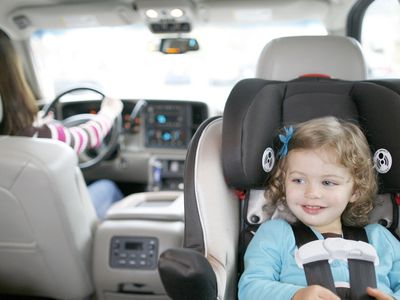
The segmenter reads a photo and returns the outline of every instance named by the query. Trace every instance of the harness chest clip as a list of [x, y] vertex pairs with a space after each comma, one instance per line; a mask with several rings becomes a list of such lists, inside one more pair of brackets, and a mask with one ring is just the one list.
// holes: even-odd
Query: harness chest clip
[[361, 241], [357, 241], [340, 238], [329, 238], [322, 240], [316, 240], [305, 244], [296, 250], [295, 257], [297, 265], [302, 269], [304, 264], [323, 260], [327, 260], [330, 262], [336, 259], [346, 261], [349, 259], [354, 259], [372, 262], [375, 266], [379, 264], [379, 259], [374, 247], [368, 243]]

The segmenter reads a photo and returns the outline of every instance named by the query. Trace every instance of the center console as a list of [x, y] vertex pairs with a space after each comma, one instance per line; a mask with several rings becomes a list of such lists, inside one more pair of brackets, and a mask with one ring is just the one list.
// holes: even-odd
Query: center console
[[108, 212], [107, 219], [99, 225], [95, 237], [94, 245], [93, 268], [94, 280], [98, 300], [165, 300], [170, 299], [166, 294], [160, 279], [157, 267], [159, 255], [169, 248], [182, 248], [184, 224], [183, 193], [178, 191], [166, 191], [164, 192], [150, 192], [133, 194], [116, 203]]
[[[185, 154], [193, 134], [207, 116], [207, 106], [201, 102], [147, 100], [139, 119], [134, 117], [135, 127], [124, 123], [126, 143], [120, 156], [125, 158], [124, 179], [128, 178], [133, 181], [147, 181], [147, 192], [133, 194], [114, 204], [108, 212], [107, 217], [97, 228], [93, 249], [93, 276], [97, 300], [168, 300], [157, 269], [159, 255], [169, 248], [179, 248], [183, 247], [184, 225], [183, 178]], [[128, 116], [128, 122], [132, 121], [128, 110], [124, 116]], [[121, 174], [120, 168], [117, 173]]]
[[148, 181], [148, 191], [159, 191], [178, 190], [183, 191], [183, 181], [184, 163], [184, 159], [180, 157], [158, 155], [156, 156], [152, 156], [149, 160], [149, 168], [148, 172], [149, 176]]
[[186, 149], [195, 131], [207, 117], [207, 107], [204, 103], [179, 101], [148, 101], [144, 116], [145, 134], [145, 146], [149, 148], [178, 149]]

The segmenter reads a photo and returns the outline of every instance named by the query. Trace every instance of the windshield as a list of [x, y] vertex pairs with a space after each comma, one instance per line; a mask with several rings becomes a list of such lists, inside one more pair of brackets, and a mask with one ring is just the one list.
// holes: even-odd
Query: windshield
[[258, 57], [262, 49], [269, 40], [280, 36], [301, 35], [325, 35], [326, 31], [322, 24], [314, 21], [304, 21], [295, 23], [275, 25], [250, 25], [238, 26], [226, 25], [197, 27], [190, 33], [190, 37], [196, 38], [199, 44], [199, 50], [175, 55], [167, 55], [158, 51], [160, 36], [151, 33], [146, 26], [133, 26], [39, 31], [30, 39], [37, 73], [44, 95], [47, 100], [67, 89], [79, 86], [88, 86], [96, 88], [110, 95], [125, 99], [146, 99], [197, 100], [206, 102], [220, 110], [222, 110], [229, 93], [235, 83], [244, 78], [254, 77]]

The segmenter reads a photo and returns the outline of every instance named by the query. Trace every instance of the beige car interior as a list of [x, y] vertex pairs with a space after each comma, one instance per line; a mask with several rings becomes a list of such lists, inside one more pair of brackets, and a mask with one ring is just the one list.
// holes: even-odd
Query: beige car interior
[[[256, 188], [249, 190], [247, 216], [241, 216], [241, 209], [236, 191], [227, 184], [222, 160], [223, 117], [217, 115], [190, 129], [185, 147], [163, 149], [144, 145], [145, 132], [131, 134], [119, 145], [125, 151], [120, 160], [107, 161], [96, 169], [80, 170], [76, 153], [66, 144], [54, 140], [0, 135], [0, 299], [23, 300], [170, 300], [172, 297], [160, 273], [161, 256], [170, 249], [183, 249], [198, 238], [204, 245], [204, 256], [215, 274], [218, 300], [237, 300], [239, 240], [243, 218], [257, 226], [269, 218], [262, 209], [265, 202], [264, 190]], [[4, 0], [0, 14], [1, 29], [5, 29], [23, 54], [27, 78], [40, 105], [48, 100], [40, 83], [44, 75], [37, 71], [36, 61], [29, 58], [29, 44], [34, 33], [49, 30], [95, 27], [166, 25], [170, 17], [162, 14], [173, 5], [178, 4], [186, 11], [179, 22], [194, 25], [220, 24], [245, 17], [250, 13], [273, 15], [276, 20], [289, 18], [290, 11], [294, 10], [298, 22], [322, 9], [328, 36], [299, 36], [276, 38], [265, 45], [259, 57], [253, 77], [270, 80], [290, 80], [303, 76], [317, 76], [348, 80], [367, 80], [367, 68], [361, 46], [355, 39], [332, 34], [346, 34], [342, 16], [331, 16], [330, 12], [350, 8], [358, 0], [308, 0], [304, 8], [298, 0], [287, 0], [281, 8], [280, 1], [250, 0], [246, 1], [206, 0], [120, 0], [116, 1], [68, 0]], [[104, 221], [98, 219], [87, 189], [86, 181], [96, 180], [100, 174], [127, 185], [143, 184], [145, 192], [130, 194], [110, 208]], [[161, 163], [169, 164], [176, 163], [180, 178], [175, 190], [161, 190], [152, 170]], [[215, 109], [201, 98], [213, 98], [205, 87], [200, 95], [182, 95], [190, 100], [197, 99], [206, 112], [204, 118], [222, 113], [223, 109]], [[388, 223], [392, 222], [392, 206], [386, 205], [375, 210], [371, 221], [386, 219]], [[147, 9], [155, 9], [162, 16], [154, 19], [146, 16]], [[189, 231], [195, 238], [189, 240], [188, 228], [197, 222], [201, 231]], [[187, 206], [194, 206], [198, 209], [199, 221], [190, 214]], [[195, 145], [189, 144], [189, 140], [202, 128]], [[188, 93], [180, 84], [172, 87], [183, 94]], [[184, 162], [185, 166], [184, 186], [180, 179]], [[4, 113], [0, 94], [0, 123]], [[268, 10], [259, 9], [268, 2], [272, 4]], [[224, 81], [214, 80], [216, 85], [225, 85]], [[227, 77], [231, 78], [231, 68], [226, 69]], [[132, 89], [141, 84], [132, 80]], [[147, 68], [152, 70], [153, 62], [149, 60]], [[136, 66], [131, 72], [142, 72]], [[181, 74], [177, 72], [172, 74], [179, 79]], [[144, 42], [137, 40], [138, 49]], [[220, 97], [221, 103], [225, 103], [226, 97]], [[161, 88], [155, 84], [155, 92]], [[154, 74], [159, 75], [155, 67]]]
[[[0, 228], [1, 232], [0, 251], [2, 282], [1, 292], [5, 294], [22, 294], [62, 299], [84, 299], [96, 293], [98, 300], [145, 299], [168, 299], [158, 274], [157, 261], [159, 254], [170, 248], [182, 247], [184, 226], [183, 197], [182, 192], [151, 192], [130, 195], [110, 209], [105, 221], [100, 223], [96, 218], [75, 154], [69, 147], [57, 141], [3, 136], [0, 140], [0, 163], [3, 176], [0, 180], [1, 208]], [[221, 184], [223, 178], [219, 161], [222, 154], [220, 146], [222, 119], [210, 123], [207, 135], [199, 142], [196, 167], [197, 182], [205, 182], [205, 186], [197, 188], [198, 198], [207, 197], [202, 191], [215, 189], [214, 196], [226, 201], [217, 201], [211, 197], [206, 201], [215, 203], [211, 212], [206, 210], [207, 204], [203, 208], [203, 224], [207, 237], [207, 255], [216, 273], [220, 299], [232, 299], [236, 283], [235, 273], [237, 258], [236, 240], [231, 237], [237, 235], [239, 218], [230, 218], [229, 224], [219, 216], [222, 210], [232, 216], [239, 215], [233, 192]], [[266, 46], [259, 60], [257, 76], [277, 80], [308, 73], [332, 74], [336, 77], [354, 79], [365, 79], [365, 66], [359, 45], [353, 40], [341, 37], [297, 37], [274, 40]], [[315, 70], [307, 60], [304, 65], [289, 63], [303, 61], [292, 54], [301, 55], [317, 47], [319, 53], [326, 54], [335, 64], [335, 72], [329, 65], [326, 70], [320, 62], [325, 60], [318, 61]], [[255, 191], [249, 212], [260, 211], [262, 196], [260, 192]], [[209, 177], [210, 172], [222, 175], [219, 180]], [[296, 44], [303, 52], [291, 51]], [[290, 74], [278, 73], [283, 70], [290, 70]]]
[[97, 219], [81, 172], [77, 165], [77, 157], [70, 147], [60, 142], [51, 140], [3, 136], [0, 139], [0, 167], [2, 171], [0, 178], [0, 228], [1, 232], [0, 249], [0, 275], [2, 279], [0, 289], [3, 294], [38, 296], [56, 299], [87, 299], [96, 293], [98, 299], [116, 300], [125, 299], [167, 299], [157, 271], [157, 255], [171, 247], [180, 247], [182, 243], [183, 229], [183, 200], [181, 192], [154, 192], [133, 194], [125, 198], [109, 211], [107, 219], [100, 223]]
[[348, 80], [362, 80], [367, 78], [367, 69], [365, 59], [359, 42], [352, 38], [340, 36], [329, 35], [327, 36], [314, 36], [284, 37], [275, 39], [270, 42], [263, 48], [258, 61], [256, 72], [256, 77], [272, 80], [291, 80], [300, 76], [307, 75], [326, 75], [332, 78]]
[[50, 140], [2, 136], [0, 140], [0, 162], [2, 173], [0, 184], [1, 205], [0, 230], [1, 290], [5, 294], [23, 294], [65, 299], [83, 299], [92, 293], [94, 289], [91, 272], [92, 244], [96, 232], [97, 218], [89, 197], [82, 175], [77, 165], [77, 157], [73, 150], [62, 143]]

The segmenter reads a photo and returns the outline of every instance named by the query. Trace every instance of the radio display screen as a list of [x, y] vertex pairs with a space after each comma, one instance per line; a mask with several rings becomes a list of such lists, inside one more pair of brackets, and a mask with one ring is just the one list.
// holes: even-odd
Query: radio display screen
[[125, 245], [125, 249], [128, 250], [139, 250], [139, 251], [143, 250], [143, 243], [139, 242], [126, 242]]

